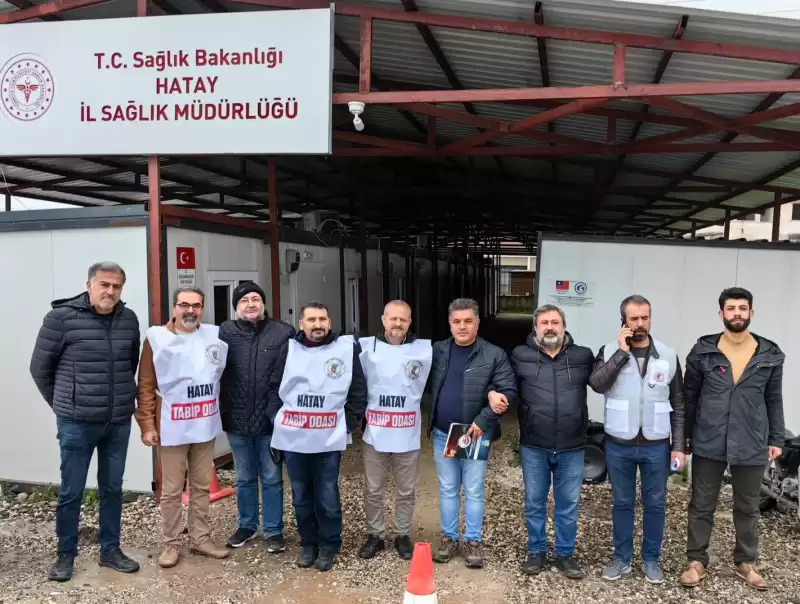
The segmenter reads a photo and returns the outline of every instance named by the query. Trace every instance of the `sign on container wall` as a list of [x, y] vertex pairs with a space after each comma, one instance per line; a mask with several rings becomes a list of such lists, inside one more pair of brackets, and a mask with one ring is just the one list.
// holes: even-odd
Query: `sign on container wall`
[[0, 156], [42, 156], [191, 154], [329, 154], [331, 150], [332, 39], [333, 18], [331, 9], [312, 9], [19, 24], [4, 27], [0, 39]]
[[196, 272], [196, 263], [195, 248], [191, 247], [176, 247], [176, 254], [177, 273], [178, 281], [178, 287], [195, 286]]

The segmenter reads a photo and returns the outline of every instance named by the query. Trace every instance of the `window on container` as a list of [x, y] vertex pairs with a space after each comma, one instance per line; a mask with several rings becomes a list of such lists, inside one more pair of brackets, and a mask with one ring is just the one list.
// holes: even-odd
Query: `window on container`
[[794, 220], [800, 220], [800, 203], [794, 203], [792, 206], [792, 210], [791, 219]]

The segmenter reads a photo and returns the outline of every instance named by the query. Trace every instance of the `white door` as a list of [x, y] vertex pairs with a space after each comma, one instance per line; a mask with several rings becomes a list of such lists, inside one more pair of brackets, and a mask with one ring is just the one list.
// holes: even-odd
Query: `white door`
[[[232, 272], [228, 271], [208, 271], [206, 278], [206, 300], [203, 321], [210, 324], [220, 325], [225, 321], [235, 317], [232, 301], [233, 290], [241, 283], [249, 281], [256, 281], [258, 276], [257, 272], [253, 271]], [[263, 284], [258, 284], [263, 288]]]

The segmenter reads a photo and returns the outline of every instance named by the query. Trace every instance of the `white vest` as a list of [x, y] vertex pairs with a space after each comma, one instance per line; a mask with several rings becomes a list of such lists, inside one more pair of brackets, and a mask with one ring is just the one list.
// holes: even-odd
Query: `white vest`
[[216, 438], [222, 432], [219, 405], [220, 379], [226, 364], [228, 346], [218, 338], [219, 328], [213, 325], [201, 324], [197, 332], [191, 335], [174, 334], [163, 326], [153, 326], [147, 330], [146, 335], [153, 352], [153, 360], [159, 393], [162, 399], [160, 423], [160, 445], [173, 446], [207, 442]]
[[271, 446], [278, 450], [300, 453], [320, 453], [346, 450], [348, 437], [344, 411], [352, 379], [354, 353], [354, 338], [350, 335], [340, 336], [330, 344], [314, 347], [307, 347], [293, 339], [289, 341], [288, 355], [278, 394], [283, 404], [275, 419]]
[[[670, 390], [669, 386], [677, 369], [677, 352], [654, 338], [652, 342], [660, 358], [649, 357], [646, 376], [642, 378], [637, 359], [631, 354], [612, 387], [605, 394], [605, 433], [623, 440], [630, 440], [636, 437], [640, 429], [647, 440], [662, 440], [671, 436], [671, 427], [670, 414], [672, 408], [669, 400]], [[604, 358], [606, 363], [619, 348], [618, 342], [614, 341], [604, 347]]]
[[430, 340], [416, 340], [408, 344], [392, 345], [372, 337], [359, 339], [362, 350], [360, 358], [368, 386], [368, 404], [366, 414], [366, 428], [362, 439], [380, 452], [402, 453], [420, 449], [421, 421], [421, 400], [431, 368], [432, 348]]

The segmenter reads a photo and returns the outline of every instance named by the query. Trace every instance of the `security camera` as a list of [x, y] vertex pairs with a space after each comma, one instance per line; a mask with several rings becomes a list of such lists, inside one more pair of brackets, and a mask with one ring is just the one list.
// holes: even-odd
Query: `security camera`
[[360, 132], [364, 130], [364, 123], [359, 116], [363, 113], [365, 106], [364, 102], [354, 102], [348, 102], [349, 111], [354, 115], [353, 124], [356, 130]]

